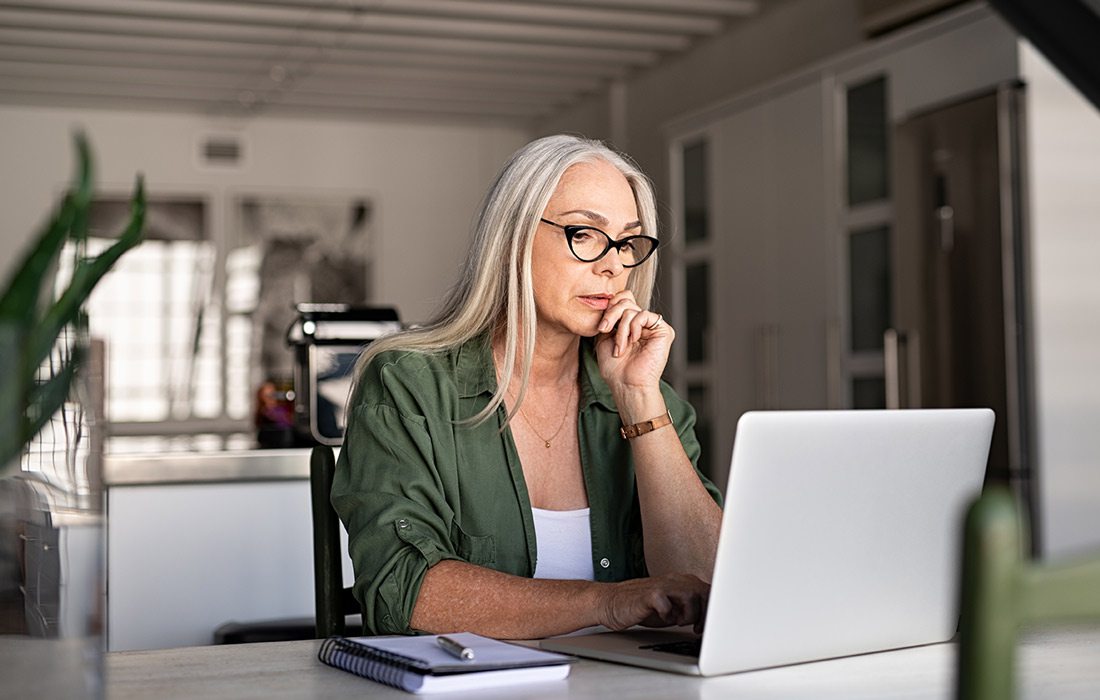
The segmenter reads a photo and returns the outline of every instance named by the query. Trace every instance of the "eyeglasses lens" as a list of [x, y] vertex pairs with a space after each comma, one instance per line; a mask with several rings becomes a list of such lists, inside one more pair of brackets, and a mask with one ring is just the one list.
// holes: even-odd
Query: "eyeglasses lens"
[[[602, 256], [608, 248], [608, 238], [597, 231], [586, 229], [575, 230], [570, 242], [574, 253], [580, 260], [593, 261]], [[632, 238], [619, 247], [620, 260], [624, 266], [633, 266], [645, 260], [651, 253], [654, 246], [652, 241], [645, 238]]]

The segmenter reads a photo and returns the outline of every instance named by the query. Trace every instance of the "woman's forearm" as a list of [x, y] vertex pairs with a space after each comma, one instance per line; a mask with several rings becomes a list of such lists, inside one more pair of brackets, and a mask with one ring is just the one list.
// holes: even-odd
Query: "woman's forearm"
[[[631, 439], [642, 520], [647, 567], [652, 575], [672, 573], [688, 573], [707, 581], [711, 580], [722, 516], [721, 510], [699, 479], [684, 450], [674, 426], [667, 426]], [[668, 410], [658, 388], [651, 391], [637, 391], [621, 398], [619, 405], [624, 424], [630, 424], [658, 417]]]
[[413, 629], [434, 633], [469, 631], [496, 638], [511, 639], [530, 639], [556, 635], [599, 624], [600, 584], [591, 581], [569, 580], [527, 579], [455, 560], [445, 560], [430, 568], [425, 575], [411, 620]]
[[412, 616], [411, 625], [414, 629], [434, 633], [469, 631], [496, 638], [511, 639], [532, 639], [566, 633], [596, 625], [603, 625], [612, 629], [624, 629], [636, 625], [662, 626], [694, 624], [699, 630], [710, 586], [695, 576], [681, 574], [643, 578], [613, 583], [572, 580], [532, 579], [506, 574], [460, 561], [446, 560], [431, 567], [425, 575]]

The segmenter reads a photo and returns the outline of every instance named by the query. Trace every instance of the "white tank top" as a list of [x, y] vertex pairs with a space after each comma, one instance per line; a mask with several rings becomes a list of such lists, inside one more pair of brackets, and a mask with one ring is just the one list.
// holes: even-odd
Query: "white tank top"
[[537, 547], [537, 556], [534, 577], [546, 579], [571, 579], [594, 580], [594, 567], [592, 559], [590, 508], [565, 511], [548, 510], [532, 508]]

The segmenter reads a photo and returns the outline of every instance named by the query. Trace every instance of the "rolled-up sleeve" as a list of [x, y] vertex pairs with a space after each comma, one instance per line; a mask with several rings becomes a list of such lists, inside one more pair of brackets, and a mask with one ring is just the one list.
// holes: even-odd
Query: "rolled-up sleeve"
[[695, 427], [697, 420], [696, 411], [688, 402], [680, 398], [670, 386], [662, 382], [662, 391], [684, 450], [701, 482], [714, 501], [721, 507], [724, 503], [720, 489], [698, 467], [701, 448], [695, 433]]
[[352, 407], [332, 489], [332, 503], [349, 533], [349, 551], [355, 570], [354, 594], [362, 606], [365, 629], [372, 634], [410, 633], [410, 620], [425, 571], [441, 560], [459, 558], [448, 535], [454, 515], [446, 499], [427, 421], [412, 405], [416, 387], [407, 385], [383, 363], [377, 371], [368, 368], [361, 380], [358, 404]]

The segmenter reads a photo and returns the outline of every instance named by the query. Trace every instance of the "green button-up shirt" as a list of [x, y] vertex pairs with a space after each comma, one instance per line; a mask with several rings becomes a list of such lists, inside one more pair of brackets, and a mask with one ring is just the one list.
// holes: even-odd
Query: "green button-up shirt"
[[[535, 570], [537, 547], [529, 494], [510, 429], [501, 430], [507, 415], [502, 405], [491, 419], [477, 425], [459, 424], [487, 406], [497, 383], [488, 336], [480, 336], [451, 351], [435, 354], [396, 351], [379, 354], [363, 373], [353, 395], [332, 491], [332, 502], [347, 529], [355, 576], [354, 593], [363, 608], [366, 631], [375, 634], [410, 633], [409, 622], [425, 571], [441, 560], [454, 559], [529, 578]], [[621, 422], [609, 388], [600, 375], [592, 342], [585, 339], [581, 344], [580, 399], [578, 424], [581, 464], [589, 502], [593, 564], [597, 581], [616, 581], [646, 576], [641, 520], [630, 445], [618, 435]], [[660, 387], [687, 455], [695, 466], [700, 449], [694, 433], [695, 412], [664, 382]], [[699, 478], [717, 502], [722, 503], [719, 491], [700, 473]]]

